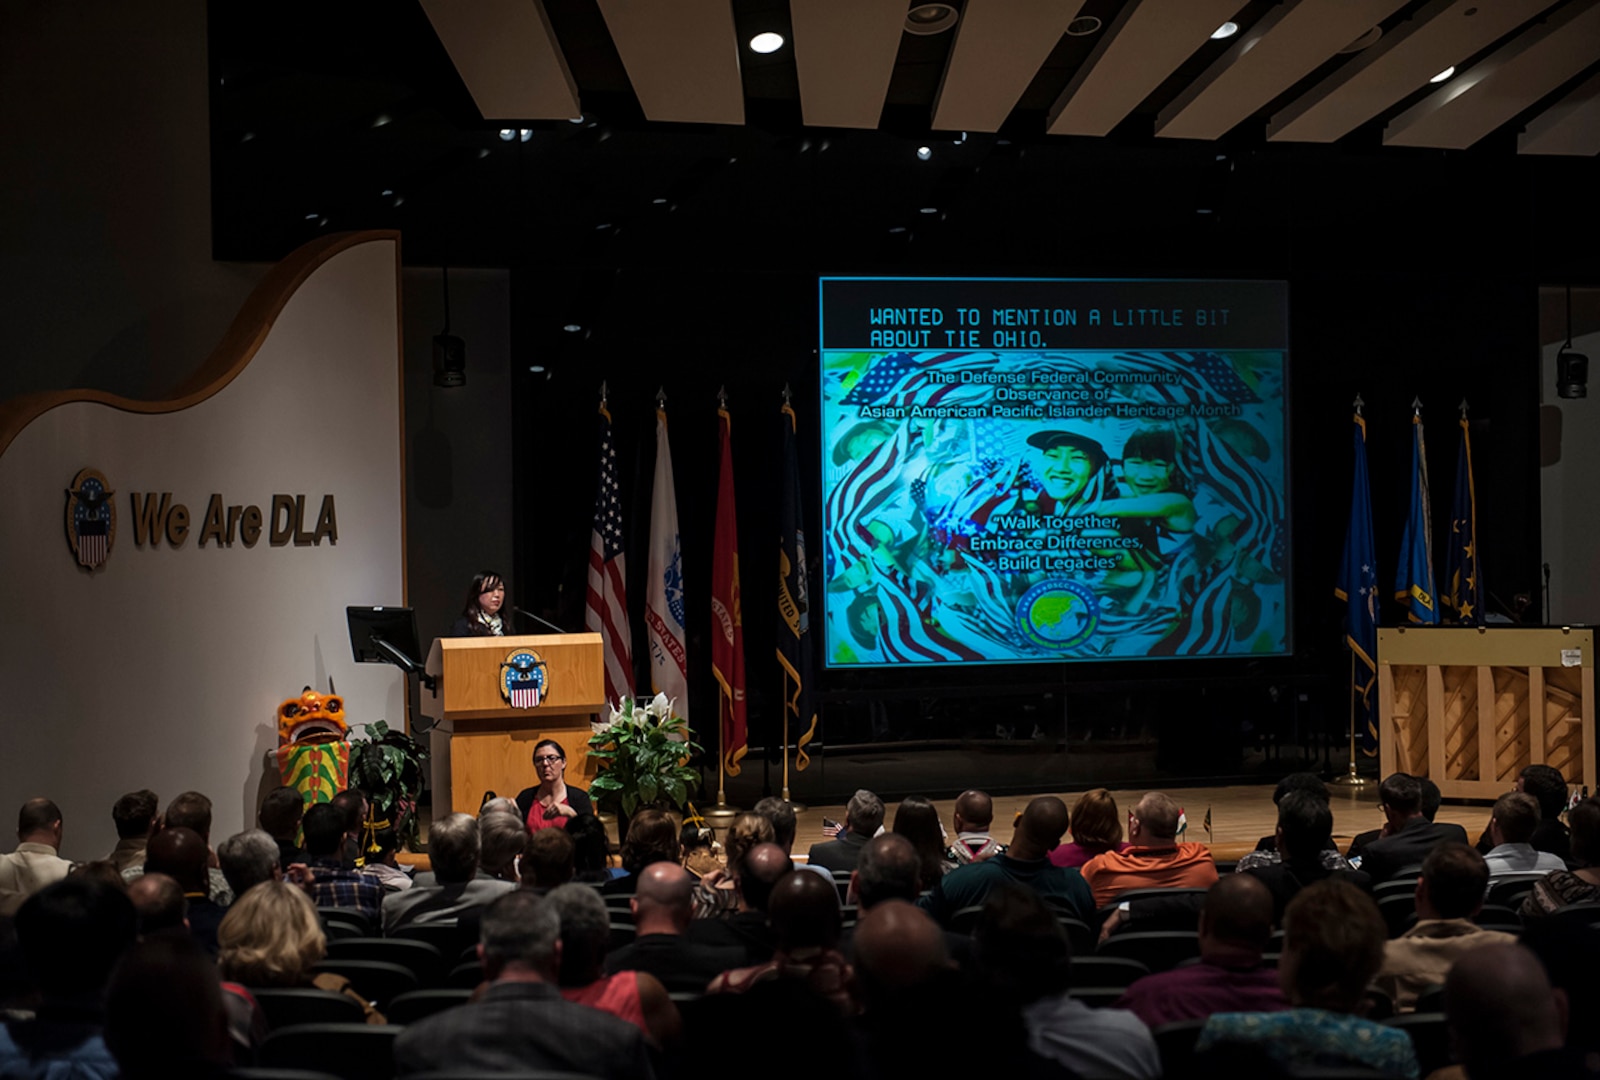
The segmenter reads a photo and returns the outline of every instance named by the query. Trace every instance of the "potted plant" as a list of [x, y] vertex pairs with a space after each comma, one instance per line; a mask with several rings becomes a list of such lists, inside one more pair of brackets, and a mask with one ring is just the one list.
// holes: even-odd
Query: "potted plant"
[[673, 713], [672, 702], [660, 693], [646, 703], [633, 698], [609, 707], [609, 718], [593, 725], [588, 755], [599, 762], [600, 771], [588, 790], [597, 802], [613, 804], [622, 819], [630, 818], [639, 807], [656, 805], [681, 810], [699, 783], [699, 773], [687, 763], [702, 748], [694, 742], [686, 721]]
[[368, 828], [394, 827], [403, 847], [416, 851], [420, 837], [417, 803], [425, 782], [424, 766], [429, 752], [404, 732], [390, 729], [383, 720], [355, 727], [364, 737], [350, 741], [349, 784], [364, 793], [369, 803]]

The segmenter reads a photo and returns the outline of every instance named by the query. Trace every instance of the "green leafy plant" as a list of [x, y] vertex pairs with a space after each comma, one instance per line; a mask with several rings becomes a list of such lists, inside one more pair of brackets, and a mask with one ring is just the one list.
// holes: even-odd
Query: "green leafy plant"
[[351, 731], [365, 737], [350, 741], [349, 784], [366, 795], [370, 809], [369, 823], [388, 822], [397, 832], [403, 846], [414, 849], [420, 838], [417, 810], [418, 800], [425, 783], [425, 765], [429, 752], [404, 732], [390, 729], [383, 720], [356, 726]]
[[626, 699], [620, 706], [611, 706], [608, 720], [592, 724], [593, 733], [589, 741], [589, 756], [600, 763], [600, 772], [588, 791], [598, 801], [619, 806], [623, 816], [631, 817], [639, 807], [662, 804], [681, 810], [699, 786], [699, 773], [687, 763], [703, 749], [693, 740], [686, 721], [672, 712], [672, 702], [660, 693], [650, 702]]

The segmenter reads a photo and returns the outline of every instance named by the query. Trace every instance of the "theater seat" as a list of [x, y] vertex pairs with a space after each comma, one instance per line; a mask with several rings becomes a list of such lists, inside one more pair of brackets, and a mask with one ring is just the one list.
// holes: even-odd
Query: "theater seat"
[[417, 978], [410, 969], [396, 964], [380, 961], [327, 958], [313, 966], [313, 972], [330, 972], [344, 976], [362, 997], [375, 1003], [381, 1012], [398, 995], [418, 988]]
[[261, 1008], [270, 1028], [274, 1029], [299, 1024], [320, 1022], [357, 1023], [364, 1022], [364, 1011], [359, 1003], [347, 995], [314, 988], [301, 988], [249, 987], [249, 991]]
[[1447, 1018], [1441, 1013], [1418, 1013], [1396, 1016], [1383, 1021], [1384, 1025], [1406, 1031], [1412, 1041], [1422, 1076], [1426, 1077], [1434, 1071], [1451, 1064]]
[[1100, 945], [1096, 955], [1106, 957], [1123, 957], [1141, 962], [1153, 972], [1168, 971], [1184, 960], [1199, 955], [1199, 934], [1195, 931], [1156, 931], [1114, 934]]
[[1150, 1029], [1161, 1058], [1163, 1075], [1171, 1080], [1180, 1080], [1193, 1072], [1196, 1045], [1201, 1031], [1207, 1022], [1205, 1018], [1172, 1022]]
[[397, 1025], [318, 1023], [291, 1026], [271, 1032], [262, 1043], [259, 1056], [264, 1066], [290, 1069], [301, 1063], [314, 1062], [322, 1070], [346, 1080], [389, 1080], [394, 1074], [393, 1043], [403, 1028]]
[[1073, 983], [1090, 986], [1105, 987], [1128, 987], [1136, 980], [1150, 974], [1150, 970], [1145, 964], [1133, 959], [1100, 955], [1074, 957], [1070, 967], [1070, 977]]
[[425, 942], [396, 938], [365, 937], [339, 940], [328, 943], [327, 959], [379, 961], [399, 965], [414, 972], [419, 987], [440, 986], [447, 971], [444, 958], [439, 949]]
[[392, 1024], [405, 1025], [447, 1009], [468, 1003], [472, 993], [471, 989], [437, 988], [412, 991], [400, 995], [393, 999], [384, 1014]]

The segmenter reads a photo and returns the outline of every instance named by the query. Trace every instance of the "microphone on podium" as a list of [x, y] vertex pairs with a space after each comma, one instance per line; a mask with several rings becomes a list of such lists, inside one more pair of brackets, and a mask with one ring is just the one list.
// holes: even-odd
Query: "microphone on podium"
[[512, 604], [509, 609], [514, 613], [533, 621], [558, 633], [566, 634], [570, 632], [543, 618]]

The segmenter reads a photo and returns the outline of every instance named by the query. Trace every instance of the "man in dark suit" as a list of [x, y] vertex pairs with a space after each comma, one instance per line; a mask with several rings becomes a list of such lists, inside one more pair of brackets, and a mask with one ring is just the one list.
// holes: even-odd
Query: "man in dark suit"
[[654, 1072], [641, 1029], [599, 1010], [565, 1001], [556, 986], [560, 955], [559, 918], [548, 900], [519, 889], [497, 898], [482, 914], [480, 955], [491, 984], [481, 1001], [453, 1008], [408, 1025], [395, 1042], [394, 1059], [399, 1076], [432, 1070], [497, 1071], [554, 1070], [620, 1080], [652, 1080]]
[[724, 971], [747, 964], [747, 950], [737, 945], [718, 946], [693, 942], [687, 937], [691, 921], [694, 880], [682, 867], [670, 862], [654, 862], [638, 875], [637, 890], [630, 904], [636, 928], [635, 942], [608, 954], [604, 965], [607, 976], [623, 971], [641, 971], [653, 975], [671, 992], [703, 993], [711, 980]]
[[1420, 865], [1437, 844], [1448, 841], [1467, 844], [1466, 831], [1459, 825], [1432, 822], [1423, 812], [1423, 783], [1416, 777], [1402, 773], [1395, 773], [1385, 779], [1379, 789], [1380, 805], [1386, 820], [1382, 837], [1367, 845], [1361, 869], [1375, 883], [1388, 880], [1407, 867]]
[[847, 805], [845, 829], [833, 840], [811, 845], [808, 857], [809, 862], [839, 874], [847, 874], [855, 869], [862, 848], [881, 828], [885, 814], [884, 804], [878, 796], [864, 788], [856, 792]]

